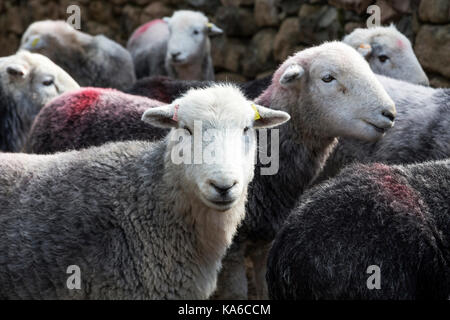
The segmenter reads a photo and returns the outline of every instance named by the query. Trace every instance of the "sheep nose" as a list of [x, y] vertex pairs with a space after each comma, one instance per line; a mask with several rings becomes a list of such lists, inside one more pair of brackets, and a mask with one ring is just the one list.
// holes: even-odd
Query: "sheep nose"
[[210, 185], [213, 187], [216, 192], [223, 196], [224, 195], [226, 195], [237, 183], [237, 181], [235, 181], [230, 184], [219, 184], [219, 183], [214, 181], [210, 181]]
[[395, 120], [395, 115], [389, 110], [383, 110], [382, 113], [383, 116], [387, 118], [392, 122]]

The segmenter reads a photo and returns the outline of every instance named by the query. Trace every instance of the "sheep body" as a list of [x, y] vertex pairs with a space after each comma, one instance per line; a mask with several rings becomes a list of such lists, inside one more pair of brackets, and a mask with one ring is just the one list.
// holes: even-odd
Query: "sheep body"
[[200, 12], [196, 12], [187, 10], [179, 10], [174, 13], [172, 17], [168, 18], [154, 20], [147, 23], [136, 29], [130, 38], [127, 44], [127, 48], [133, 57], [137, 78], [155, 75], [167, 75], [173, 78], [177, 78], [187, 80], [214, 80], [214, 71], [210, 51], [210, 42], [208, 35], [223, 33], [221, 29], [209, 22], [207, 17]]
[[0, 150], [10, 152], [20, 151], [25, 141], [29, 130], [35, 117], [43, 106], [53, 98], [65, 92], [79, 88], [78, 84], [63, 70], [47, 58], [39, 54], [33, 54], [26, 51], [20, 51], [13, 55], [0, 58]]
[[92, 36], [74, 29], [73, 27], [63, 21], [44, 20], [36, 22], [30, 25], [22, 37], [20, 48], [45, 55], [65, 70], [82, 86], [92, 86], [108, 88], [125, 89], [136, 80], [132, 58], [129, 52], [119, 44], [103, 35]]
[[395, 127], [387, 132], [384, 138], [375, 142], [363, 142], [352, 139], [340, 139], [339, 143], [327, 161], [323, 171], [316, 182], [320, 182], [337, 174], [341, 168], [353, 162], [367, 163], [372, 162], [380, 162], [390, 164], [406, 164], [431, 160], [438, 160], [450, 157], [450, 133], [448, 129], [450, 125], [450, 89], [437, 89], [416, 85], [382, 76], [378, 76], [387, 92], [396, 103], [397, 114]]
[[161, 102], [142, 97], [129, 95], [113, 89], [89, 88], [82, 89], [65, 94], [55, 99], [41, 110], [34, 122], [25, 146], [25, 151], [29, 153], [45, 154], [71, 150], [76, 150], [92, 146], [99, 146], [107, 142], [116, 141], [140, 140], [154, 141], [163, 138], [169, 130], [148, 125], [141, 120], [143, 112], [149, 108], [162, 105]]
[[[207, 127], [221, 131], [214, 141], [220, 141], [222, 149], [233, 150], [233, 162], [175, 164], [172, 151], [178, 146], [178, 130], [171, 130], [165, 139], [156, 143], [134, 141], [112, 143], [83, 150], [49, 155], [0, 154], [0, 204], [2, 211], [0, 222], [0, 297], [19, 299], [63, 299], [70, 298], [87, 299], [206, 299], [214, 290], [221, 260], [243, 216], [248, 182], [253, 178], [253, 163], [256, 147], [253, 130], [247, 131], [248, 141], [241, 138], [245, 126], [264, 127], [276, 125], [290, 119], [286, 113], [255, 106], [266, 122], [255, 120], [251, 103], [235, 88], [228, 86], [218, 86], [211, 88], [190, 91], [172, 104], [148, 109], [142, 119], [156, 125], [180, 129], [198, 120]], [[66, 285], [68, 266], [77, 265], [81, 271], [81, 289], [70, 291]], [[227, 179], [235, 183], [224, 191], [217, 186], [227, 183]], [[221, 135], [234, 127], [238, 135]], [[182, 144], [191, 148], [191, 140], [183, 139]]]
[[[277, 299], [447, 299], [450, 294], [450, 204], [448, 193], [450, 186], [450, 160], [439, 161], [403, 166], [389, 166], [377, 163], [368, 165], [357, 164], [343, 170], [339, 176], [306, 192], [297, 208], [292, 213], [276, 237], [269, 255], [267, 278], [270, 297]], [[373, 271], [368, 272], [368, 266], [380, 267], [380, 288], [371, 290], [367, 284]]]
[[[200, 80], [182, 80], [174, 79], [163, 76], [151, 76], [153, 77], [148, 77], [137, 80], [131, 87], [125, 91], [130, 94], [145, 96], [162, 102], [169, 103], [177, 98], [187, 91], [192, 88], [201, 88], [212, 84], [212, 81]], [[270, 84], [272, 79], [272, 75], [242, 83], [235, 83], [235, 85], [241, 89], [248, 99], [253, 99], [257, 98]]]

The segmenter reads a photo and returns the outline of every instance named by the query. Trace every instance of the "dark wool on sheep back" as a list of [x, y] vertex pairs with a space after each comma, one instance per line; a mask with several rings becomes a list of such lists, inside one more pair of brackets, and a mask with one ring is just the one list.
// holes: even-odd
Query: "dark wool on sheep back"
[[[126, 90], [127, 93], [137, 95], [145, 96], [162, 102], [169, 103], [171, 102], [192, 88], [202, 88], [210, 85], [215, 82], [210, 81], [184, 80], [173, 79], [165, 76], [154, 76], [140, 79], [133, 84], [133, 86]], [[234, 84], [240, 88], [247, 98], [252, 99], [257, 98], [270, 84], [273, 76], [268, 76], [263, 78], [250, 81], [243, 83], [236, 83]]]
[[[450, 201], [448, 195], [450, 184], [450, 160], [406, 166], [387, 166], [382, 164], [358, 165], [347, 168], [336, 178], [305, 193], [300, 204], [287, 219], [286, 223], [276, 237], [269, 255], [267, 278], [270, 297], [274, 299], [421, 299], [425, 298], [448, 299], [450, 292]], [[380, 289], [368, 289], [367, 282], [373, 271], [367, 272], [368, 267], [373, 265], [380, 267]]]
[[94, 146], [98, 146], [110, 141], [143, 140], [153, 141], [160, 139], [166, 135], [168, 130], [151, 126], [141, 120], [142, 114], [149, 108], [159, 106], [163, 103], [142, 97], [129, 95], [112, 89], [88, 88], [83, 89], [63, 95], [53, 101], [41, 110], [32, 127], [24, 150], [29, 153], [45, 154]]
[[327, 161], [325, 167], [315, 183], [321, 182], [336, 175], [342, 168], [354, 162], [362, 163], [379, 162], [390, 164], [406, 164], [431, 160], [438, 160], [450, 157], [450, 89], [435, 89], [412, 84], [378, 75], [380, 81], [396, 104], [397, 114], [394, 127], [387, 132], [383, 138], [378, 141], [370, 143], [347, 138], [340, 139], [339, 143]]

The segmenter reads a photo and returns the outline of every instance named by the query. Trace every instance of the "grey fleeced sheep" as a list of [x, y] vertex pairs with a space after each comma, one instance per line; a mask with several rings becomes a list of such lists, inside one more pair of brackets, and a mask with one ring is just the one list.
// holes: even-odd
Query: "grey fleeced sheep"
[[46, 20], [33, 23], [28, 28], [23, 35], [21, 41], [21, 48], [34, 52], [40, 53], [48, 57], [67, 72], [82, 86], [92, 86], [108, 88], [114, 88], [123, 90], [128, 87], [136, 80], [132, 58], [128, 51], [119, 44], [102, 35], [93, 36], [79, 31], [75, 29], [70, 25], [63, 21]]
[[151, 126], [141, 120], [143, 112], [150, 108], [162, 105], [163, 103], [143, 97], [126, 94], [113, 89], [93, 88], [83, 88], [60, 96], [52, 101], [43, 108], [36, 118], [30, 131], [24, 149], [26, 153], [46, 154], [71, 150], [78, 150], [86, 147], [97, 146], [110, 142], [137, 140], [155, 141], [161, 139], [168, 133], [168, 129]]
[[[270, 86], [258, 100], [260, 104], [292, 113], [293, 120], [280, 128], [279, 139], [279, 171], [274, 175], [261, 175], [260, 169], [266, 166], [258, 163], [255, 180], [251, 184], [247, 209], [247, 215], [233, 246], [224, 261], [224, 272], [217, 296], [223, 298], [247, 298], [247, 291], [236, 290], [234, 283], [240, 284], [239, 288], [246, 288], [246, 281], [243, 255], [248, 243], [257, 247], [266, 247], [272, 240], [286, 217], [302, 193], [320, 171], [328, 155], [336, 143], [336, 137], [354, 137], [366, 140], [377, 139], [383, 135], [382, 128], [387, 129], [391, 127], [395, 109], [393, 103], [377, 80], [367, 63], [354, 49], [342, 43], [332, 42], [300, 52], [286, 61], [275, 74]], [[258, 272], [257, 279], [263, 278], [265, 273], [265, 258], [263, 257], [255, 268]], [[47, 144], [53, 144], [52, 139], [59, 139], [57, 132], [51, 131]], [[70, 135], [60, 136], [64, 141], [76, 140]], [[264, 296], [263, 283], [258, 288], [260, 296]], [[110, 139], [121, 140], [120, 136], [114, 137], [108, 133]], [[50, 119], [51, 109], [45, 118]], [[143, 139], [149, 138], [143, 131]], [[231, 275], [234, 279], [229, 279], [225, 275]], [[105, 122], [105, 128], [111, 127]], [[67, 110], [74, 109], [68, 105]], [[335, 108], [338, 104], [343, 108]]]
[[[290, 119], [288, 114], [252, 104], [240, 91], [230, 86], [216, 86], [211, 88], [192, 90], [172, 104], [147, 110], [142, 118], [153, 125], [173, 128], [165, 139], [157, 143], [132, 141], [113, 143], [84, 150], [48, 155], [0, 154], [0, 206], [2, 210], [0, 225], [0, 298], [27, 299], [182, 299], [206, 299], [214, 289], [221, 259], [243, 217], [248, 183], [253, 177], [256, 142], [254, 128], [272, 127]], [[204, 160], [199, 163], [186, 155], [192, 150], [203, 152], [212, 145], [204, 142], [199, 151], [195, 144], [196, 139], [207, 133], [213, 139], [216, 152], [211, 162]], [[65, 271], [72, 265], [80, 267], [81, 285], [80, 290], [69, 290], [66, 284], [69, 275]], [[185, 157], [182, 162], [178, 162], [181, 152]], [[261, 116], [255, 121], [255, 113]]]
[[362, 143], [354, 139], [341, 139], [339, 143], [327, 161], [323, 171], [316, 182], [320, 182], [337, 174], [344, 166], [354, 162], [366, 163], [371, 162], [380, 162], [390, 164], [406, 164], [410, 163], [444, 159], [450, 157], [450, 133], [448, 129], [450, 125], [450, 89], [436, 89], [417, 85], [381, 76], [377, 77], [396, 104], [397, 114], [395, 126], [387, 132], [384, 138], [376, 142]]
[[207, 17], [202, 13], [188, 10], [181, 10], [175, 12], [172, 17], [168, 18], [153, 20], [136, 29], [130, 38], [127, 44], [127, 48], [132, 55], [135, 66], [136, 74], [138, 78], [157, 75], [168, 75], [173, 78], [188, 80], [214, 80], [214, 71], [210, 53], [210, 44], [209, 35], [221, 34], [222, 30], [209, 21]]
[[45, 104], [53, 98], [67, 91], [79, 88], [78, 84], [63, 70], [47, 58], [39, 54], [33, 54], [26, 51], [19, 51], [14, 55], [0, 58], [0, 151], [15, 152], [20, 151], [25, 140], [34, 118]]
[[343, 41], [359, 51], [366, 59], [375, 73], [416, 84], [428, 86], [429, 82], [428, 78], [415, 55], [409, 39], [396, 29], [393, 24], [389, 26], [381, 26], [369, 28], [358, 28], [348, 35], [344, 37]]
[[300, 204], [289, 217], [281, 230], [277, 235], [269, 255], [267, 279], [270, 297], [274, 299], [438, 299], [447, 300], [450, 296], [450, 200], [448, 191], [450, 187], [450, 159], [404, 166], [389, 166], [377, 163], [369, 165], [358, 164], [345, 169], [339, 176], [306, 192]]

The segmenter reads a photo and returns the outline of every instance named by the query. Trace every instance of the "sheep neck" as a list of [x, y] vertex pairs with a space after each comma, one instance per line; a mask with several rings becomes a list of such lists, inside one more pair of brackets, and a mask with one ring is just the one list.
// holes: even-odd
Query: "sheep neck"
[[301, 110], [304, 108], [295, 101], [291, 101], [286, 97], [275, 99], [271, 98], [270, 89], [260, 97], [258, 103], [289, 112], [292, 118], [288, 123], [280, 126], [279, 147], [279, 169], [277, 175], [260, 175], [260, 164], [258, 164], [255, 173], [255, 178], [249, 188], [249, 199], [247, 209], [249, 213], [243, 226], [245, 233], [255, 240], [262, 239], [271, 241], [289, 213], [294, 208], [303, 192], [316, 177], [324, 165], [327, 158], [337, 143], [337, 139], [329, 136], [314, 127], [303, 118]]
[[[128, 220], [135, 232], [144, 247], [145, 252], [165, 251], [170, 249], [162, 249], [155, 243], [153, 230], [158, 226], [158, 231], [164, 242], [164, 248], [172, 248], [169, 255], [164, 255], [164, 259], [156, 264], [153, 260], [145, 260], [146, 255], [138, 254], [143, 260], [137, 262], [143, 270], [151, 270], [160, 269], [163, 274], [169, 270], [176, 275], [186, 276], [183, 264], [188, 264], [190, 269], [187, 277], [196, 279], [196, 288], [187, 288], [190, 292], [184, 296], [196, 299], [205, 299], [214, 291], [218, 273], [221, 266], [221, 260], [230, 244], [239, 224], [245, 216], [245, 210], [246, 192], [244, 192], [239, 201], [231, 210], [221, 212], [206, 206], [186, 184], [183, 178], [182, 166], [175, 165], [170, 158], [170, 148], [165, 147], [164, 140], [158, 143], [158, 157], [143, 155], [139, 167], [149, 168], [138, 174], [140, 185], [135, 194], [134, 198], [142, 198], [136, 203], [147, 203], [149, 199], [156, 198], [157, 207], [151, 210], [144, 208], [142, 212]], [[152, 283], [152, 275], [145, 276], [149, 271], [143, 271], [144, 277], [143, 283]], [[159, 181], [156, 186], [152, 184], [151, 180]], [[152, 219], [146, 219], [147, 215], [152, 215]], [[179, 250], [178, 254], [172, 253]]]

